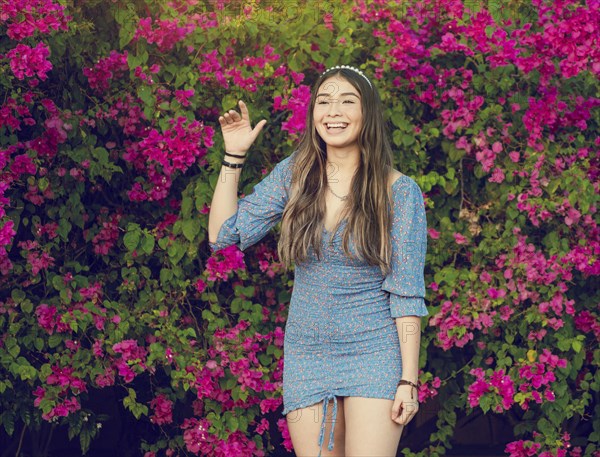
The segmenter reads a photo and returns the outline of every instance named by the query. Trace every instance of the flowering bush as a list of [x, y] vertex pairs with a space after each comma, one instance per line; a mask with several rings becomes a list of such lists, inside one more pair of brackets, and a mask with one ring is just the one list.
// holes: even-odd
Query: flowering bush
[[483, 5], [455, 0], [412, 2], [253, 2], [246, 7], [237, 2], [59, 2], [52, 0], [17, 0], [0, 4], [0, 178], [0, 422], [16, 450], [25, 436], [48, 424], [67, 428], [86, 452], [105, 418], [89, 405], [91, 391], [113, 388], [126, 410], [156, 432], [140, 438], [139, 448], [149, 457], [163, 455], [268, 456], [273, 450], [271, 431], [278, 429], [287, 450], [292, 446], [283, 416], [270, 428], [265, 415], [281, 410], [283, 335], [292, 281], [277, 259], [274, 239], [267, 237], [246, 255], [233, 246], [211, 255], [206, 238], [207, 212], [222, 156], [221, 138], [214, 133], [218, 115], [244, 98], [256, 121], [265, 116], [271, 123], [245, 164], [240, 191], [245, 193], [291, 150], [303, 127], [310, 84], [326, 67], [342, 63], [359, 66], [372, 77], [382, 96], [397, 152], [396, 167], [415, 178], [425, 194], [430, 238], [427, 265], [429, 317], [422, 340], [420, 402], [443, 397], [436, 427], [425, 449], [411, 455], [440, 455], [450, 446], [457, 413], [479, 411], [508, 419], [517, 438], [504, 449], [511, 456], [599, 455], [600, 424], [593, 420], [600, 387], [599, 313], [600, 237], [597, 215], [600, 189], [598, 84], [600, 4], [597, 0], [553, 2], [538, 0]]

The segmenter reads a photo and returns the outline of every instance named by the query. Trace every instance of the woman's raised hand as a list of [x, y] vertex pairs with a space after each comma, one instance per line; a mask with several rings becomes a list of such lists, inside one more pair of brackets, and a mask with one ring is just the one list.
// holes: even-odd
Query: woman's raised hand
[[239, 103], [241, 115], [236, 111], [232, 109], [223, 115], [219, 117], [219, 122], [222, 130], [226, 152], [244, 154], [246, 153], [266, 123], [268, 122], [263, 119], [252, 130], [251, 126], [249, 113], [247, 107], [244, 102], [240, 100]]

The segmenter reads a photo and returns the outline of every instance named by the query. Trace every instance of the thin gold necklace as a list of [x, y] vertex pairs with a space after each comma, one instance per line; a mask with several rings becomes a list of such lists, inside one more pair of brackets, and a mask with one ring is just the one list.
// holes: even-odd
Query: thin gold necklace
[[338, 198], [343, 201], [347, 200], [349, 196], [349, 194], [345, 196], [342, 197], [338, 195], [332, 190], [330, 186], [328, 186], [329, 189], [332, 194]]

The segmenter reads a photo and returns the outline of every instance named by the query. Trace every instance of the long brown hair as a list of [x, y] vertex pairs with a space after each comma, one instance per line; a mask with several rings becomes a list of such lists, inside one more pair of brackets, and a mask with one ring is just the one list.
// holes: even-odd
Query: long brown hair
[[[359, 165], [352, 179], [349, 197], [342, 211], [340, 220], [348, 219], [342, 238], [342, 247], [346, 256], [353, 257], [349, 250], [349, 241], [351, 233], [357, 255], [371, 265], [379, 265], [384, 276], [389, 272], [391, 257], [391, 241], [390, 236], [392, 199], [389, 178], [392, 168], [392, 152], [384, 119], [382, 103], [376, 88], [370, 86], [368, 81], [356, 72], [342, 68], [327, 72], [318, 78], [311, 92], [310, 105], [307, 113], [306, 128], [302, 136], [293, 161], [291, 195], [282, 216], [281, 231], [278, 247], [278, 256], [288, 269], [293, 261], [298, 264], [307, 259], [309, 247], [313, 247], [316, 256], [321, 259], [321, 246], [326, 208], [325, 195], [327, 188], [326, 145], [316, 130], [313, 119], [313, 111], [318, 90], [323, 82], [334, 76], [342, 76], [360, 93], [363, 122], [358, 141], [361, 153]], [[339, 221], [331, 235], [337, 233]]]

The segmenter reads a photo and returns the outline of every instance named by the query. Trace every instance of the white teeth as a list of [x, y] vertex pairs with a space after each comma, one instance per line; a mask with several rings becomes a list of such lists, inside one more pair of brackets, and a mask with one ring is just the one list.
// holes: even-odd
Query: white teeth
[[347, 124], [345, 123], [328, 123], [330, 124], [326, 124], [327, 128], [335, 128], [339, 127], [343, 128], [347, 127]]

